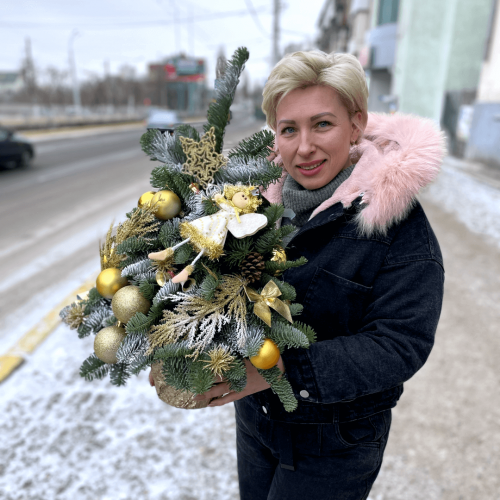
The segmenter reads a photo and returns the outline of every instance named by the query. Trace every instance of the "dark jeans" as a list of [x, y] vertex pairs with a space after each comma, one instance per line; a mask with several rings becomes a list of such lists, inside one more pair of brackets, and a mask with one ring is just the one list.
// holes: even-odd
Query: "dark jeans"
[[263, 407], [259, 407], [254, 397], [248, 397], [235, 402], [237, 430], [237, 448], [239, 483], [241, 500], [366, 500], [380, 469], [391, 423], [391, 409], [353, 422], [339, 422], [335, 412], [331, 423], [303, 423], [299, 424], [280, 422], [269, 419]]

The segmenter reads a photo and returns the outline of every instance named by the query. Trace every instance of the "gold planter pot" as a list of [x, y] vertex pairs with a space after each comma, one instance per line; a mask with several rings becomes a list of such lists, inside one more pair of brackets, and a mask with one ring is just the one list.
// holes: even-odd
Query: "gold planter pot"
[[209, 400], [199, 401], [193, 401], [194, 394], [190, 392], [178, 390], [173, 387], [166, 384], [162, 372], [163, 362], [155, 362], [151, 368], [151, 372], [155, 385], [156, 390], [159, 398], [169, 405], [177, 408], [190, 409], [198, 409], [207, 407]]

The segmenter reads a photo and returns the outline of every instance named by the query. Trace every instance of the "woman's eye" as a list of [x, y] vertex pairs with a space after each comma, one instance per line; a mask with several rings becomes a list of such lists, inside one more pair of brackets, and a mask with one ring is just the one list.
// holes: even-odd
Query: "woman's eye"
[[291, 127], [286, 127], [282, 129], [281, 133], [284, 134], [290, 134], [294, 132], [296, 132], [295, 131], [294, 127], [289, 126]]
[[324, 128], [331, 125], [332, 124], [328, 121], [321, 121], [317, 123], [317, 127], [320, 128]]

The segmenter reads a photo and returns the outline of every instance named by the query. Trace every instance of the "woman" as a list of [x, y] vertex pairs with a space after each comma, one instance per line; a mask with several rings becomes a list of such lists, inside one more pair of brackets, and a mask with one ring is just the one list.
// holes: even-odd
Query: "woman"
[[241, 499], [366, 499], [379, 471], [391, 424], [391, 412], [403, 391], [403, 384], [424, 364], [432, 347], [442, 303], [444, 273], [440, 248], [420, 204], [415, 199], [418, 190], [435, 178], [443, 155], [443, 139], [429, 121], [406, 116], [367, 115], [368, 92], [362, 68], [353, 55], [297, 52], [286, 57], [274, 68], [265, 87], [263, 107], [269, 125], [276, 133], [276, 160], [283, 164], [284, 178], [264, 194], [271, 202], [281, 202], [295, 213], [293, 220], [282, 220], [298, 227], [288, 244], [288, 258], [307, 257], [307, 265], [287, 271], [284, 278], [297, 289], [297, 301], [305, 305], [301, 321], [309, 324], [317, 331], [318, 341], [308, 349], [288, 349], [279, 362], [300, 402], [297, 410], [289, 415], [255, 369], [248, 363], [248, 385], [242, 393], [228, 393], [227, 384], [220, 384], [198, 398], [220, 397], [209, 406], [219, 406], [235, 400], [237, 424], [238, 465]]

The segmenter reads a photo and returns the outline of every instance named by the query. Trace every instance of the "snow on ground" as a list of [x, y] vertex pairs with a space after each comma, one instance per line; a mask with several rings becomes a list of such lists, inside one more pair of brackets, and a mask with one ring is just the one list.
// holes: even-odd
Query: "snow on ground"
[[170, 407], [158, 399], [154, 388], [149, 386], [146, 372], [130, 380], [126, 387], [116, 388], [108, 380], [87, 382], [78, 375], [79, 364], [92, 352], [93, 337], [80, 340], [75, 333], [62, 324], [23, 366], [2, 384], [0, 408], [0, 497], [5, 500], [168, 499], [190, 500], [239, 499], [237, 484], [234, 411], [232, 405], [198, 410], [183, 410]]
[[423, 197], [429, 199], [446, 211], [455, 214], [458, 219], [465, 224], [470, 231], [490, 237], [500, 249], [500, 191], [491, 186], [480, 181], [453, 166], [453, 159], [446, 158], [436, 181], [425, 191]]

